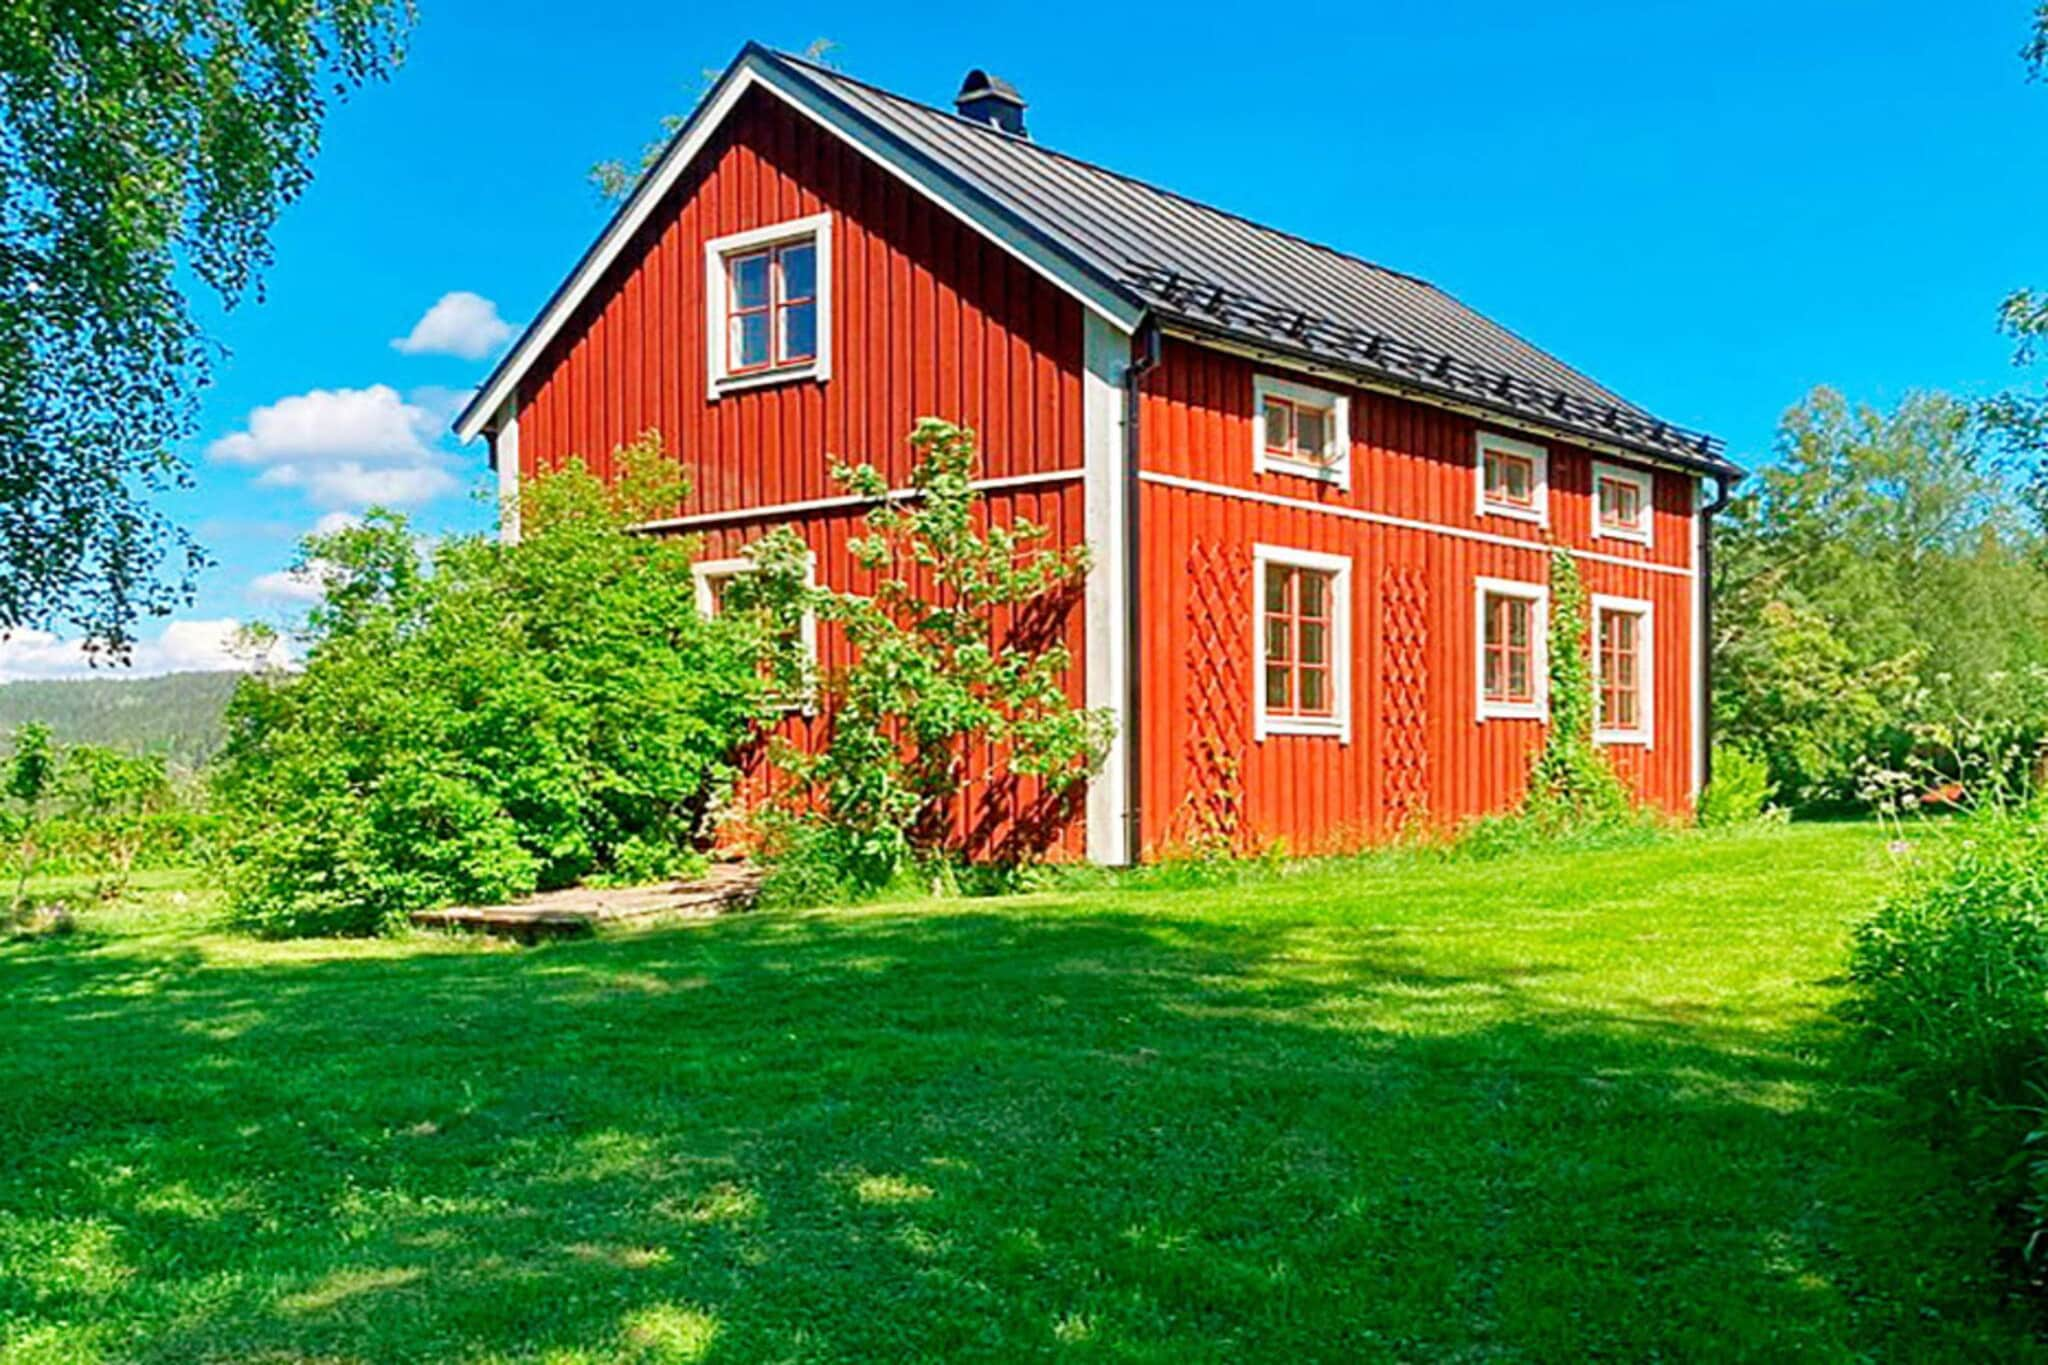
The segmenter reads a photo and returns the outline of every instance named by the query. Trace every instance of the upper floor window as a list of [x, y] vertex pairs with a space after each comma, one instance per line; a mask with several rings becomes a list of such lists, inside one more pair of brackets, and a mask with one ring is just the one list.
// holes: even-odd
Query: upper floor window
[[1313, 734], [1349, 740], [1349, 601], [1351, 560], [1346, 557], [1260, 545], [1254, 547], [1255, 617], [1255, 733], [1261, 739], [1270, 734]]
[[829, 378], [831, 263], [829, 213], [714, 239], [706, 244], [707, 349], [711, 398], [740, 387], [799, 378]]
[[1594, 515], [1593, 534], [1650, 544], [1652, 537], [1652, 500], [1653, 476], [1648, 472], [1597, 462], [1593, 466]]
[[1548, 709], [1547, 684], [1547, 589], [1544, 585], [1482, 577], [1477, 583], [1477, 647], [1479, 658], [1479, 718], [1547, 718]]
[[1256, 418], [1253, 429], [1253, 462], [1255, 471], [1296, 474], [1348, 487], [1350, 438], [1349, 431], [1349, 400], [1340, 394], [1263, 375], [1255, 377]]
[[1480, 514], [1505, 515], [1547, 524], [1548, 453], [1545, 447], [1483, 431], [1476, 437], [1475, 458], [1477, 485], [1477, 509]]
[[1602, 742], [1649, 744], [1652, 732], [1653, 662], [1653, 608], [1650, 602], [1596, 594], [1592, 599], [1596, 685], [1596, 738]]

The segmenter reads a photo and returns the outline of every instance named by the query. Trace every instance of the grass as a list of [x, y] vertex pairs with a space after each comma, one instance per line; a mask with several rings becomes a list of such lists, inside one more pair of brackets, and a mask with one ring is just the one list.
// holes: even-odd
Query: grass
[[1993, 1234], [1932, 1155], [1898, 1134], [1893, 1100], [1830, 1019], [1846, 936], [1885, 875], [1880, 833], [1840, 825], [1690, 837], [1646, 848], [1456, 863], [1388, 860], [1220, 890], [1122, 890], [735, 919], [527, 950], [441, 940], [260, 944], [220, 934], [162, 878], [135, 909], [91, 913], [77, 934], [0, 948], [0, 1360], [272, 1361], [1269, 1360], [2029, 1359], [2040, 1356], [2027, 1310], [2005, 1298]]

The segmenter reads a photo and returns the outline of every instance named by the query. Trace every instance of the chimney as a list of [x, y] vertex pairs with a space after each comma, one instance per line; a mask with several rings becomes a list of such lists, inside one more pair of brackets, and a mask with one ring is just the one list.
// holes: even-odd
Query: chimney
[[955, 100], [956, 112], [965, 119], [990, 126], [1010, 135], [1029, 138], [1024, 121], [1025, 101], [1009, 83], [980, 69], [974, 69], [968, 73]]

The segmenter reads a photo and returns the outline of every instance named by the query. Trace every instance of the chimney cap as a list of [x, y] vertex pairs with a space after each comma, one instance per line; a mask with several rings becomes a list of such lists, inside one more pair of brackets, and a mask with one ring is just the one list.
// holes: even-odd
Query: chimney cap
[[1020, 109], [1026, 107], [1026, 102], [1009, 82], [980, 68], [969, 70], [955, 99], [956, 105], [977, 99], [996, 99], [1014, 105]]

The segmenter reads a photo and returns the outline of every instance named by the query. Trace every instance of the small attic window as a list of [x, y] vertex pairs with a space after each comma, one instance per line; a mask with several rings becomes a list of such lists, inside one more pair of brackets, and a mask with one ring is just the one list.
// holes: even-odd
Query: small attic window
[[831, 219], [827, 213], [717, 238], [706, 244], [706, 338], [710, 398], [745, 387], [803, 379], [826, 380], [830, 374]]
[[1350, 438], [1348, 398], [1336, 393], [1263, 375], [1255, 377], [1255, 408], [1253, 436], [1253, 465], [1255, 472], [1292, 474], [1348, 488]]

